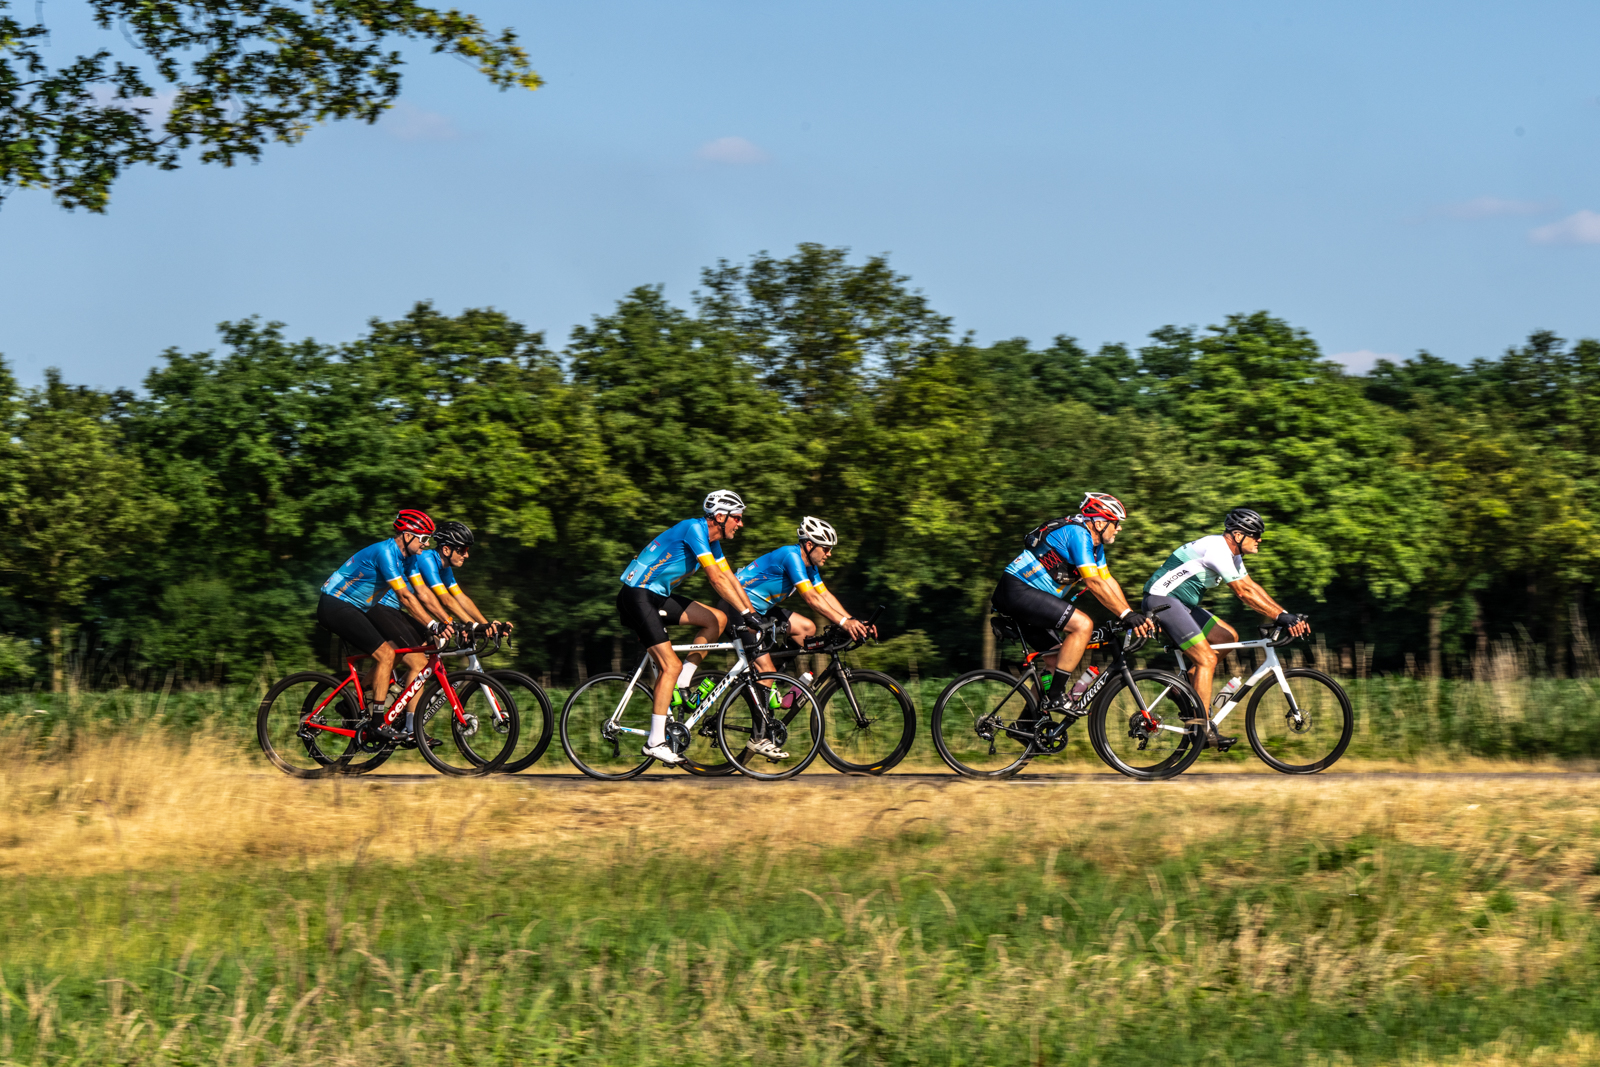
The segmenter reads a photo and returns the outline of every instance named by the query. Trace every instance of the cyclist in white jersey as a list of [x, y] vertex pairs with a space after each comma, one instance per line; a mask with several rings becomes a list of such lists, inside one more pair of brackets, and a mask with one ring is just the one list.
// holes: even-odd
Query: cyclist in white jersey
[[1242, 555], [1257, 553], [1264, 538], [1265, 521], [1256, 511], [1240, 507], [1226, 514], [1223, 534], [1205, 536], [1176, 549], [1145, 584], [1142, 610], [1156, 620], [1191, 662], [1190, 677], [1204, 708], [1210, 706], [1213, 675], [1219, 658], [1210, 643], [1227, 644], [1240, 640], [1235, 630], [1199, 604], [1203, 593], [1225, 583], [1250, 609], [1287, 627], [1295, 637], [1309, 632], [1309, 624], [1300, 616], [1286, 612], [1264, 589], [1246, 574]]

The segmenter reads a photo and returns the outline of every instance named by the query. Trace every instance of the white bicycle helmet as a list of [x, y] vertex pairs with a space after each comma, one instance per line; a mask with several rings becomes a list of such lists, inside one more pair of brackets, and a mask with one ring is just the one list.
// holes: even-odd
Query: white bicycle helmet
[[835, 547], [838, 542], [838, 536], [835, 530], [829, 523], [811, 516], [805, 516], [796, 531], [798, 541], [810, 541], [817, 545], [825, 547]]
[[714, 490], [706, 496], [703, 503], [703, 508], [706, 513], [712, 515], [720, 513], [742, 515], [746, 508], [745, 503], [738, 494], [730, 490]]

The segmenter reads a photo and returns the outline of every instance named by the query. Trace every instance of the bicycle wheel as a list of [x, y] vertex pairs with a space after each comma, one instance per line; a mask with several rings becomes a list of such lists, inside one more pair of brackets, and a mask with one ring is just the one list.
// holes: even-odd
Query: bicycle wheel
[[848, 675], [848, 690], [836, 674], [817, 693], [825, 724], [825, 734], [821, 750], [822, 758], [837, 771], [849, 774], [882, 774], [897, 765], [910, 750], [917, 729], [915, 708], [906, 693], [892, 677], [875, 671], [851, 670]]
[[564, 705], [559, 720], [559, 735], [563, 749], [572, 765], [588, 777], [612, 781], [629, 779], [641, 773], [655, 761], [641, 753], [649, 731], [653, 699], [651, 689], [642, 683], [634, 683], [629, 675], [607, 673], [595, 676], [571, 693]]
[[351, 688], [340, 689], [341, 681], [321, 672], [298, 672], [283, 679], [270, 688], [257, 709], [257, 740], [268, 759], [283, 772], [298, 778], [319, 778], [339, 771], [359, 750], [355, 738], [332, 732], [327, 727], [358, 730], [364, 717]]
[[932, 714], [930, 728], [938, 754], [956, 772], [967, 777], [1003, 779], [1018, 773], [1036, 753], [1031, 744], [1031, 726], [1025, 732], [1015, 729], [1018, 718], [1029, 722], [1037, 715], [1038, 701], [1028, 685], [1018, 686], [1012, 675], [996, 670], [977, 670], [958, 677], [940, 694]]
[[420, 709], [414, 719], [413, 737], [423, 758], [439, 773], [454, 777], [478, 776], [498, 771], [516, 747], [519, 731], [519, 717], [516, 706], [506, 689], [486, 673], [459, 670], [447, 676], [461, 709], [459, 716], [449, 701], [449, 692], [435, 676], [422, 691]]
[[[687, 747], [677, 751], [686, 760], [679, 767], [692, 775], [704, 777], [720, 777], [735, 773], [739, 768], [727, 759], [720, 750], [717, 739], [717, 714], [709, 709], [692, 727], [686, 729]], [[696, 686], [709, 678], [715, 687], [726, 677], [726, 672], [718, 670], [701, 670], [696, 675]], [[676, 715], [669, 727], [669, 740], [677, 734], [677, 724], [682, 721], [687, 728], [687, 720], [693, 718], [693, 711], [681, 709], [684, 713], [681, 719]]]
[[519, 737], [517, 748], [501, 769], [501, 773], [516, 773], [526, 770], [539, 760], [547, 750], [554, 733], [554, 713], [549, 697], [538, 683], [528, 675], [513, 670], [504, 669], [486, 672], [503, 686], [510, 695], [518, 713], [519, 725]]
[[[814, 761], [822, 743], [824, 722], [816, 695], [797, 679], [778, 673], [757, 673], [728, 692], [713, 710], [718, 744], [725, 758], [743, 774], [763, 781], [777, 781], [795, 777]], [[747, 741], [765, 738], [789, 753], [787, 759], [777, 760], [750, 750]], [[780, 706], [771, 707], [774, 694]]]
[[1353, 735], [1353, 712], [1351, 702], [1342, 687], [1329, 676], [1307, 667], [1284, 671], [1291, 688], [1287, 691], [1274, 679], [1259, 686], [1249, 702], [1246, 715], [1246, 733], [1253, 751], [1273, 769], [1290, 774], [1311, 774], [1328, 768], [1343, 755]]
[[1201, 704], [1181, 678], [1168, 672], [1148, 669], [1130, 671], [1132, 686], [1123, 678], [1112, 679], [1088, 715], [1091, 743], [1104, 762], [1127, 776], [1146, 781], [1172, 778], [1189, 767], [1202, 751], [1192, 729], [1183, 726], [1180, 719], [1202, 715]]

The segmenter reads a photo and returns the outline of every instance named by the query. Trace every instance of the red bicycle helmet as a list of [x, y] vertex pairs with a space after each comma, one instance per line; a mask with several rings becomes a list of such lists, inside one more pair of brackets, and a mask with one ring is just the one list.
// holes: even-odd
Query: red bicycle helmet
[[1085, 497], [1080, 507], [1080, 513], [1084, 518], [1102, 519], [1114, 522], [1121, 522], [1127, 518], [1127, 509], [1118, 498], [1104, 493], [1090, 492]]
[[400, 509], [394, 521], [393, 528], [398, 532], [403, 532], [423, 536], [431, 536], [435, 531], [435, 523], [426, 513], [419, 510], [409, 509]]

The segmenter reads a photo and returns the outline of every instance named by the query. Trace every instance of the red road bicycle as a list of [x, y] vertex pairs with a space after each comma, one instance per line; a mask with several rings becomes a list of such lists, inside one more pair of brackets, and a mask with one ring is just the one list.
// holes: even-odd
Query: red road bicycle
[[[378, 768], [400, 748], [416, 749], [437, 772], [457, 778], [498, 772], [516, 748], [520, 721], [513, 698], [499, 682], [483, 672], [468, 670], [446, 671], [445, 659], [476, 655], [483, 649], [473, 644], [448, 650], [432, 645], [397, 650], [396, 666], [406, 653], [426, 653], [429, 662], [389, 704], [383, 716], [368, 716], [363, 709], [367, 702], [356, 664], [367, 655], [349, 657], [347, 678], [311, 671], [294, 673], [270, 687], [257, 712], [257, 738], [268, 759], [283, 772], [298, 778], [319, 778], [334, 774], [363, 774]], [[388, 740], [376, 732], [379, 724], [397, 722], [403, 717], [410, 721], [401, 741]]]

